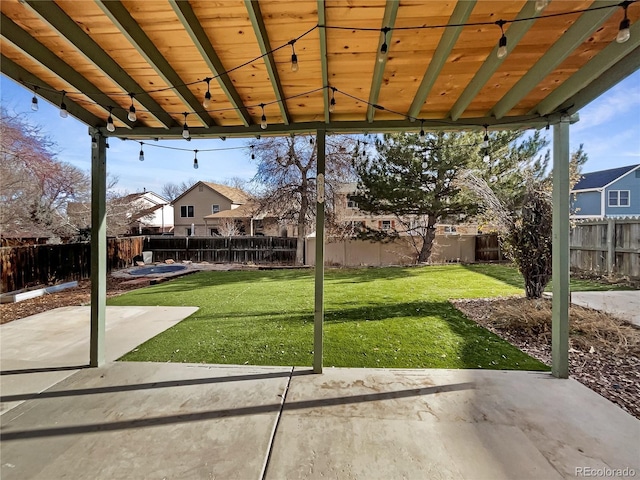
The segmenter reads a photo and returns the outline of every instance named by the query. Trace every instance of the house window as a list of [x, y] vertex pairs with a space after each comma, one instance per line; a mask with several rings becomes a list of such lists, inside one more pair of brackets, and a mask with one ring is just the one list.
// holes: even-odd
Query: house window
[[608, 194], [608, 206], [613, 207], [626, 207], [630, 206], [630, 190], [611, 190]]
[[218, 213], [220, 210], [220, 206], [217, 204], [213, 204], [212, 207], [212, 214]]
[[191, 231], [192, 232], [191, 228], [186, 228], [185, 231], [186, 236], [190, 236], [192, 235]]
[[380, 229], [384, 231], [390, 230], [394, 225], [395, 222], [390, 220], [382, 220], [380, 223]]
[[210, 235], [213, 236], [220, 236], [218, 228], [211, 228], [210, 231]]
[[450, 234], [453, 233], [457, 233], [457, 230], [455, 226], [446, 225], [448, 226], [444, 226], [444, 233]]
[[184, 218], [194, 217], [194, 206], [188, 205], [190, 206], [181, 206], [180, 209], [180, 215], [183, 219]]
[[354, 200], [350, 200], [350, 198], [347, 202], [347, 208], [354, 208], [352, 209], [358, 208], [358, 204]]

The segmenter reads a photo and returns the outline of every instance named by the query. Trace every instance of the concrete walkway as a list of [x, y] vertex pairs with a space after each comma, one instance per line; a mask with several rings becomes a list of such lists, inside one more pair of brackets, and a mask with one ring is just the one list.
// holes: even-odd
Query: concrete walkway
[[617, 291], [595, 292], [571, 292], [571, 303], [581, 306], [608, 313], [616, 317], [634, 324], [640, 327], [640, 291]]
[[[0, 358], [3, 373], [0, 377], [0, 390], [3, 396], [36, 394], [52, 386], [81, 369], [87, 367], [89, 362], [90, 307], [74, 307], [59, 308], [14, 321], [0, 326]], [[105, 352], [107, 361], [115, 360], [142, 343], [174, 325], [196, 311], [197, 307], [110, 307], [106, 307], [106, 341]], [[0, 415], [21, 402], [0, 402]]]

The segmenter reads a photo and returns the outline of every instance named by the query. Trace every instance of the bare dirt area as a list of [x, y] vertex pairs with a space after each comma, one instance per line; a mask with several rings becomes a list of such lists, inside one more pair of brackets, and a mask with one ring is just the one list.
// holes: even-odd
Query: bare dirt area
[[[58, 292], [14, 303], [0, 304], [0, 324], [6, 323], [35, 314], [61, 307], [86, 305], [90, 304], [91, 284], [90, 280], [80, 280], [77, 287], [68, 289]], [[148, 285], [148, 283], [135, 285], [125, 283], [128, 279], [116, 278], [109, 276], [107, 279], [107, 297], [111, 297], [119, 295], [127, 291]]]
[[[569, 352], [570, 376], [621, 407], [640, 420], [640, 328], [598, 311], [572, 305], [570, 309], [570, 348]], [[469, 318], [546, 364], [551, 366], [551, 301], [547, 299], [531, 300], [521, 297], [494, 299], [458, 300], [451, 302]]]

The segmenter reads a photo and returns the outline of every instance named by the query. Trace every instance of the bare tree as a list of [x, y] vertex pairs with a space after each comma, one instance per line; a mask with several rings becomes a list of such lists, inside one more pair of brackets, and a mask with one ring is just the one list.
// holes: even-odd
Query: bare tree
[[228, 237], [240, 235], [240, 230], [237, 223], [234, 219], [230, 218], [225, 218], [218, 227], [218, 231], [220, 235], [224, 237]]
[[[255, 196], [260, 211], [276, 217], [282, 221], [294, 223], [297, 231], [297, 243], [296, 262], [301, 265], [304, 261], [303, 255], [304, 239], [315, 216], [317, 158], [317, 145], [313, 136], [294, 136], [290, 137], [269, 137], [251, 142], [249, 151], [258, 163], [258, 170], [253, 182], [258, 184], [259, 193]], [[325, 155], [326, 159], [325, 188], [326, 208], [331, 211], [335, 188], [340, 182], [349, 181], [353, 176], [351, 160], [356, 141], [354, 137], [336, 136], [327, 138]]]
[[163, 184], [161, 188], [160, 195], [169, 200], [172, 201], [174, 200], [198, 182], [198, 179], [191, 178], [189, 179], [178, 183], [170, 182]]

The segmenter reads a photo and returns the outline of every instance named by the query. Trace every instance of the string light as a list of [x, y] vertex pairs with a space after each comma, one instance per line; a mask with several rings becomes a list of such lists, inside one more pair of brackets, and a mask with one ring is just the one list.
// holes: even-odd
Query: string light
[[254, 160], [255, 160], [254, 145], [250, 145], [251, 151], [251, 159]]
[[385, 28], [380, 29], [384, 36], [384, 39], [379, 51], [377, 58], [380, 63], [384, 62], [385, 61], [388, 50], [387, 39], [387, 33], [392, 29], [388, 27], [383, 27]]
[[139, 157], [139, 161], [144, 161], [144, 159], [143, 142], [140, 142], [140, 148]]
[[211, 100], [210, 85], [210, 81], [213, 79], [209, 77], [208, 76], [205, 80], [207, 84], [207, 92], [205, 93], [203, 103], [203, 107], [207, 110], [210, 108], [211, 104]]
[[34, 111], [38, 111], [39, 106], [38, 105], [38, 99], [36, 95], [36, 94], [38, 87], [36, 86], [34, 86], [34, 94], [32, 98], [31, 105], [31, 110]]
[[425, 122], [421, 120], [421, 126], [419, 134], [420, 137], [423, 138], [425, 137], [425, 132], [423, 127], [424, 123]]
[[109, 115], [107, 119], [106, 129], [110, 132], [114, 132], [115, 130], [115, 126], [113, 120], [112, 113], [113, 107], [109, 106], [108, 108], [109, 112]]
[[624, 17], [620, 24], [618, 33], [616, 38], [616, 42], [621, 44], [627, 42], [630, 37], [630, 21], [627, 16], [627, 9], [630, 2], [625, 0], [622, 5], [624, 12]]
[[536, 0], [535, 7], [536, 12], [540, 12], [546, 8], [550, 2], [550, 0]]
[[66, 104], [64, 100], [66, 93], [63, 89], [62, 93], [61, 91], [62, 95], [61, 101], [59, 114], [61, 118], [67, 118], [68, 116], [68, 112]]
[[193, 168], [195, 169], [199, 169], [197, 156], [198, 150], [196, 150], [198, 149], [194, 150], [194, 155]]
[[503, 27], [507, 21], [499, 20], [495, 23], [500, 27], [502, 34], [498, 44], [497, 57], [500, 59], [504, 58], [508, 53], [507, 46], [507, 38], [504, 32]]
[[335, 93], [336, 89], [335, 87], [331, 87], [332, 93], [332, 97], [330, 101], [329, 108], [329, 112], [332, 113], [335, 111], [336, 102], [335, 99]]
[[290, 44], [292, 49], [291, 62], [291, 71], [296, 73], [299, 69], [298, 60], [297, 54], [296, 56], [294, 45], [296, 41], [297, 40], [292, 40], [288, 43]]
[[128, 118], [131, 122], [135, 122], [137, 120], [136, 109], [134, 105], [134, 99], [133, 101], [135, 94], [133, 93], [128, 93], [131, 98], [131, 105], [129, 108]]
[[489, 147], [488, 125], [486, 124], [484, 125], [485, 133], [483, 141], [480, 145], [481, 148], [486, 149]]
[[265, 104], [261, 102], [260, 106], [262, 110], [261, 123], [260, 125], [262, 129], [266, 129], [268, 125], [267, 123], [267, 119], [264, 110]]
[[484, 150], [484, 152], [483, 161], [488, 163], [490, 160], [489, 150], [488, 148]]
[[187, 119], [188, 113], [186, 112], [183, 113], [184, 117], [184, 123], [183, 127], [182, 136], [184, 139], [190, 139], [190, 135], [187, 123]]

